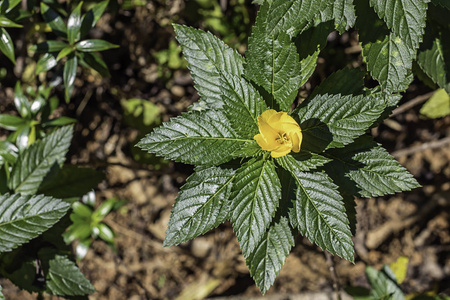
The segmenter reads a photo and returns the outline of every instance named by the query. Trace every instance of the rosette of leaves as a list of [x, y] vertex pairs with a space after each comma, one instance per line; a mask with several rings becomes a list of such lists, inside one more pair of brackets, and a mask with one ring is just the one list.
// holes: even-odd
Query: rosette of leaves
[[54, 34], [63, 40], [49, 40], [38, 44], [32, 47], [31, 50], [45, 54], [37, 61], [36, 74], [48, 71], [57, 65], [60, 60], [65, 59], [63, 71], [63, 77], [65, 89], [65, 100], [68, 102], [72, 93], [77, 71], [77, 66], [80, 64], [86, 67], [91, 68], [106, 78], [110, 75], [106, 64], [102, 58], [95, 53], [96, 52], [108, 50], [119, 46], [104, 40], [96, 39], [84, 39], [89, 32], [89, 30], [95, 26], [108, 5], [109, 0], [105, 0], [96, 4], [84, 14], [81, 14], [82, 2], [78, 4], [69, 16], [66, 24], [61, 16], [49, 6], [42, 1], [40, 5], [41, 13], [44, 20], [51, 29]]
[[[189, 240], [207, 232], [227, 220], [231, 222], [251, 274], [263, 294], [274, 282], [299, 233], [324, 250], [353, 262], [354, 256], [352, 237], [356, 223], [354, 197], [375, 197], [413, 189], [419, 186], [413, 176], [366, 133], [386, 116], [401, 97], [385, 89], [370, 90], [364, 87], [363, 80], [365, 72], [355, 69], [344, 69], [333, 74], [320, 84], [306, 100], [297, 105], [296, 97], [299, 89], [314, 72], [319, 52], [326, 45], [326, 37], [334, 28], [332, 23], [325, 20], [335, 19], [335, 28], [344, 30], [354, 25], [355, 18], [346, 9], [355, 7], [346, 1], [263, 1], [254, 26], [245, 58], [210, 33], [184, 26], [173, 25], [201, 100], [190, 111], [163, 124], [137, 143], [140, 148], [172, 160], [197, 166], [180, 191], [172, 211], [164, 246], [172, 246]], [[286, 112], [300, 124], [303, 136], [300, 152], [290, 154], [274, 159], [259, 147], [253, 137], [259, 133], [257, 117], [269, 109]]]

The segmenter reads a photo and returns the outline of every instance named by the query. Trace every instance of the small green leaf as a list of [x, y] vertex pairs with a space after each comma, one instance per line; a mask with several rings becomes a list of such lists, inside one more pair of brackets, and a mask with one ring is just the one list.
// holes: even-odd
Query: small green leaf
[[370, 266], [366, 266], [366, 274], [369, 282], [372, 288], [370, 294], [372, 299], [385, 299], [400, 300], [404, 300], [405, 298], [403, 293], [397, 284], [387, 275], [382, 271], [378, 271]]
[[66, 62], [64, 66], [63, 75], [65, 90], [65, 99], [67, 103], [70, 101], [70, 97], [72, 93], [73, 89], [74, 86], [73, 86], [77, 72], [78, 60], [77, 56], [73, 55], [70, 55]]
[[1, 6], [0, 11], [1, 9], [1, 14], [7, 14], [13, 10], [16, 6], [22, 2], [21, 0], [4, 0], [2, 1], [1, 2]]
[[12, 21], [4, 16], [1, 16], [0, 14], [0, 26], [3, 27], [18, 28], [22, 28], [23, 26]]
[[371, 137], [366, 136], [362, 136], [353, 143], [341, 149], [331, 149], [326, 152], [326, 156], [334, 160], [326, 166], [336, 170], [336, 174], [346, 173], [344, 176], [352, 180], [356, 185], [358, 195], [362, 197], [373, 197], [382, 196], [398, 192], [407, 191], [420, 186], [410, 173], [403, 167], [379, 145], [373, 141]]
[[61, 50], [58, 54], [56, 58], [57, 62], [58, 61], [74, 52], [74, 49], [72, 48], [73, 47], [68, 45], [62, 49]]
[[82, 0], [72, 12], [68, 19], [67, 28], [67, 35], [70, 45], [72, 45], [77, 41], [80, 39], [81, 19], [81, 8], [83, 3]]
[[169, 159], [195, 165], [218, 165], [227, 162], [233, 157], [232, 153], [243, 145], [251, 140], [238, 137], [232, 128], [228, 120], [222, 112], [210, 110], [203, 112], [193, 111], [176, 118], [172, 118], [171, 121], [163, 123], [161, 127], [155, 129], [153, 133], [149, 134], [140, 141], [137, 146], [144, 150]]
[[252, 277], [264, 295], [273, 284], [275, 279], [289, 254], [291, 249], [294, 245], [294, 236], [286, 218], [282, 217], [279, 221], [269, 227], [268, 231], [254, 250], [250, 255], [246, 256], [246, 262], [249, 268]]
[[103, 223], [101, 223], [97, 225], [97, 227], [99, 231], [99, 236], [100, 238], [108, 243], [114, 244], [114, 238], [115, 236], [113, 231], [110, 227]]
[[216, 37], [209, 33], [189, 27], [180, 25], [174, 25], [174, 29], [177, 36], [177, 39], [181, 46], [184, 56], [188, 62], [192, 77], [195, 83], [195, 87], [201, 97], [201, 101], [205, 103], [208, 108], [222, 108], [223, 102], [221, 95], [220, 75], [226, 73], [226, 74], [240, 76], [243, 72], [243, 57], [234, 50], [229, 47]]
[[67, 37], [67, 28], [63, 20], [56, 12], [43, 2], [42, 1], [40, 5], [41, 11], [41, 13], [45, 22], [49, 25], [53, 32], [59, 36], [63, 37]]
[[14, 164], [16, 161], [18, 157], [18, 153], [19, 151], [17, 147], [13, 144], [7, 141], [0, 141], [0, 156], [6, 161], [11, 164]]
[[68, 46], [66, 43], [59, 41], [53, 41], [52, 40], [48, 41], [42, 42], [36, 45], [33, 45], [30, 49], [31, 51], [35, 51], [38, 53], [58, 52], [59, 51]]
[[[303, 135], [302, 147], [306, 146], [305, 150], [311, 149], [313, 151], [322, 150], [326, 148], [341, 147], [352, 142], [356, 138], [364, 133], [380, 116], [383, 112], [386, 106], [381, 95], [371, 95], [366, 97], [362, 95], [353, 96], [351, 95], [343, 96], [339, 95], [319, 95], [309, 101], [302, 102], [297, 111]], [[330, 140], [329, 132], [332, 136], [332, 140]]]
[[57, 65], [57, 61], [56, 56], [54, 53], [46, 53], [38, 60], [35, 73], [38, 74], [49, 71], [51, 69]]
[[259, 160], [253, 159], [239, 168], [233, 182], [231, 200], [231, 222], [242, 250], [245, 257], [249, 257], [250, 255], [260, 243], [266, 232], [278, 207], [281, 196], [281, 184], [275, 170], [275, 165], [272, 160]]
[[93, 28], [96, 24], [103, 14], [107, 6], [108, 6], [109, 0], [106, 0], [96, 4], [83, 16], [81, 28], [80, 33], [80, 37], [82, 38], [88, 34], [89, 30]]
[[110, 77], [110, 74], [107, 66], [105, 62], [95, 53], [82, 52], [78, 54], [81, 58], [80, 64], [85, 64], [86, 67], [91, 68], [98, 72], [98, 73], [104, 77]]
[[450, 95], [443, 89], [438, 89], [433, 95], [422, 107], [420, 110], [421, 114], [429, 118], [438, 118], [443, 117], [450, 114]]
[[12, 115], [0, 114], [0, 127], [4, 128], [5, 129], [13, 131], [17, 130], [22, 127], [27, 123], [27, 120], [21, 118], [17, 116]]
[[80, 202], [74, 202], [72, 205], [72, 209], [74, 214], [78, 217], [79, 217], [85, 221], [90, 221], [90, 220], [92, 217], [93, 213], [92, 209], [88, 206]]
[[67, 211], [70, 207], [70, 205], [52, 197], [46, 197], [42, 195], [32, 196], [28, 196], [17, 194], [10, 195], [6, 194], [0, 196], [0, 232], [2, 233], [0, 237], [0, 253], [7, 252], [37, 236], [55, 224]]
[[34, 194], [37, 190], [43, 179], [55, 163], [60, 164], [64, 162], [66, 154], [70, 145], [73, 133], [73, 129], [71, 125], [57, 130], [43, 139], [32, 144], [29, 148], [25, 149], [14, 166], [11, 172], [11, 176], [8, 185], [9, 188], [17, 193], [28, 194]]
[[14, 92], [14, 103], [19, 113], [22, 117], [23, 118], [27, 118], [31, 116], [31, 108], [30, 103], [26, 96], [23, 94], [20, 82], [21, 81], [17, 81]]
[[13, 43], [10, 36], [7, 31], [3, 28], [0, 28], [0, 51], [5, 54], [8, 58], [10, 60], [15, 64], [14, 44]]
[[95, 211], [92, 216], [92, 218], [95, 222], [99, 222], [103, 220], [103, 218], [107, 216], [114, 207], [115, 203], [117, 202], [116, 199], [112, 198], [113, 199], [109, 199], [101, 204]]
[[84, 276], [75, 263], [66, 256], [51, 253], [52, 250], [43, 249], [39, 252], [41, 260], [46, 260], [45, 266], [48, 264], [48, 270], [46, 273], [46, 292], [54, 295], [63, 296], [76, 296], [87, 295], [95, 292], [96, 291], [94, 287]]
[[47, 128], [54, 127], [69, 125], [77, 122], [77, 120], [75, 119], [63, 116], [61, 117], [55, 118], [41, 124], [43, 128]]
[[222, 223], [228, 218], [229, 210], [229, 199], [231, 192], [232, 183], [235, 177], [235, 171], [231, 169], [226, 169], [218, 167], [201, 168], [197, 167], [195, 173], [188, 178], [186, 184], [182, 187], [174, 205], [170, 219], [164, 242], [164, 247], [175, 245], [187, 241], [207, 232]]
[[1, 285], [0, 286], [0, 300], [6, 300], [6, 299], [3, 294], [2, 291], [3, 289]]
[[92, 39], [87, 39], [89, 40], [85, 40], [78, 42], [75, 46], [75, 48], [80, 51], [87, 52], [92, 52], [103, 51], [114, 48], [118, 48], [119, 46], [108, 42], [104, 40]]

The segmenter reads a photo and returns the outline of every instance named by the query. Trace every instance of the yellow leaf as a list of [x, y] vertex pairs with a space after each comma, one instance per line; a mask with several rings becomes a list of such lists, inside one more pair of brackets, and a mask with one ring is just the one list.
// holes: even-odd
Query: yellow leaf
[[429, 118], [436, 118], [443, 117], [450, 114], [450, 95], [443, 89], [438, 89], [433, 95], [422, 107], [420, 111], [421, 114]]
[[408, 257], [402, 256], [396, 260], [396, 261], [389, 265], [390, 269], [392, 270], [396, 277], [398, 285], [399, 284], [400, 284], [405, 280], [406, 276], [409, 259]]

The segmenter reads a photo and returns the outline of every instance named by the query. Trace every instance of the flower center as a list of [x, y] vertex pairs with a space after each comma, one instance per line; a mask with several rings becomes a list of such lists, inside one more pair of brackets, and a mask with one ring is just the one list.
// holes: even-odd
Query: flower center
[[289, 142], [289, 138], [287, 134], [284, 131], [283, 133], [279, 133], [277, 138], [276, 139], [276, 140], [278, 143], [283, 144], [287, 142]]

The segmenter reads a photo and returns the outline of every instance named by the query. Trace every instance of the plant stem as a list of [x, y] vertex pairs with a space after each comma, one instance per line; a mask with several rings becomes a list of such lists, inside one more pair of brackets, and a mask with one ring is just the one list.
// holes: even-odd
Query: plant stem
[[338, 300], [342, 300], [340, 292], [340, 287], [339, 283], [338, 278], [335, 267], [335, 263], [333, 259], [333, 257], [329, 252], [325, 251], [324, 251], [327, 263], [329, 267], [329, 270], [331, 274], [333, 281], [333, 288], [336, 294], [336, 299]]

